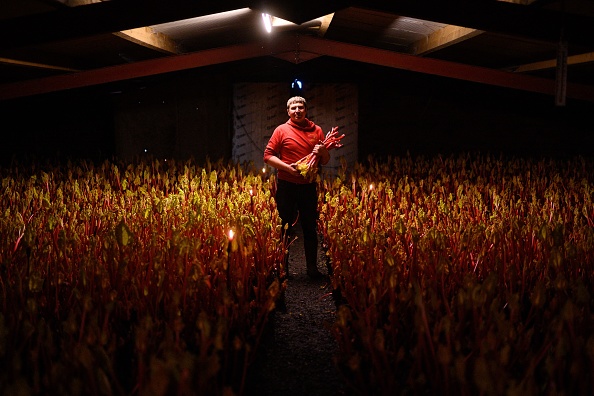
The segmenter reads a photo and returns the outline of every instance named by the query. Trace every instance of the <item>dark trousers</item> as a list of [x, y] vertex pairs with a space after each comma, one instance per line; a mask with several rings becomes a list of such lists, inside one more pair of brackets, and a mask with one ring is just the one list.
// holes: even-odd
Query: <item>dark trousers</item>
[[298, 221], [302, 228], [303, 232], [305, 254], [307, 270], [309, 272], [317, 270], [318, 237], [317, 232], [318, 210], [318, 202], [317, 183], [301, 184], [296, 184], [281, 180], [277, 180], [277, 188], [275, 198], [279, 215], [283, 225], [283, 237], [285, 236], [284, 231], [285, 224], [288, 224], [287, 235], [290, 238], [293, 234], [293, 226]]

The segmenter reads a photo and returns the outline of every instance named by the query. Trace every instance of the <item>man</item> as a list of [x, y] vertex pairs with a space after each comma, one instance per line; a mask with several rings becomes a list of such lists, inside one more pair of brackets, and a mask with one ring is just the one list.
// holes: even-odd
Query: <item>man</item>
[[[285, 234], [285, 225], [290, 236], [291, 228], [298, 218], [303, 231], [305, 255], [306, 259], [307, 275], [312, 278], [319, 278], [323, 277], [317, 266], [318, 239], [317, 230], [318, 210], [318, 203], [317, 182], [311, 182], [302, 176], [296, 168], [298, 161], [312, 152], [319, 157], [321, 166], [327, 164], [330, 158], [330, 154], [322, 142], [325, 136], [321, 128], [307, 118], [307, 102], [303, 97], [295, 96], [289, 99], [287, 103], [287, 112], [290, 120], [275, 129], [264, 151], [264, 162], [277, 169], [277, 186], [275, 198], [278, 210], [283, 226], [283, 238]], [[285, 270], [288, 276], [288, 260], [285, 261]]]

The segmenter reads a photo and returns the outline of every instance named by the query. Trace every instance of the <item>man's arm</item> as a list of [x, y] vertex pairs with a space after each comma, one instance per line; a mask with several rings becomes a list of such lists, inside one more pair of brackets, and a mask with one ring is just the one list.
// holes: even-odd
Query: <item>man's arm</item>
[[299, 171], [296, 170], [295, 165], [296, 164], [288, 164], [284, 163], [281, 159], [276, 156], [273, 155], [267, 158], [266, 162], [267, 164], [277, 169], [277, 170], [281, 170], [287, 172], [296, 176], [300, 175]]
[[317, 144], [314, 148], [312, 152], [319, 156], [320, 162], [321, 165], [325, 165], [329, 162], [330, 158], [330, 154], [326, 147], [322, 144]]

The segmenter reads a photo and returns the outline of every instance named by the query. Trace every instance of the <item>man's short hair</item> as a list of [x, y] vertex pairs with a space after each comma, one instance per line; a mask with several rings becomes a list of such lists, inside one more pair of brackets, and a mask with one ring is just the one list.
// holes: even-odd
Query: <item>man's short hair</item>
[[287, 102], [287, 110], [293, 104], [298, 103], [302, 103], [307, 109], [307, 104], [306, 99], [300, 96], [292, 96]]

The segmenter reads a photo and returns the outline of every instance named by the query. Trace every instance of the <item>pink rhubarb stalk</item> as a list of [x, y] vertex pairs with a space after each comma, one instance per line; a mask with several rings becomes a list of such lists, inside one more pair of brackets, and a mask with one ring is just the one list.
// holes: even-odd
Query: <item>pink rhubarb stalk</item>
[[[318, 171], [318, 166], [320, 159], [318, 155], [312, 152], [298, 161], [296, 164], [296, 168], [301, 174], [305, 178], [311, 182], [315, 180], [316, 175]], [[338, 137], [338, 127], [336, 126], [326, 134], [325, 139], [321, 143], [329, 150], [344, 146], [339, 142], [346, 136], [343, 134]]]

